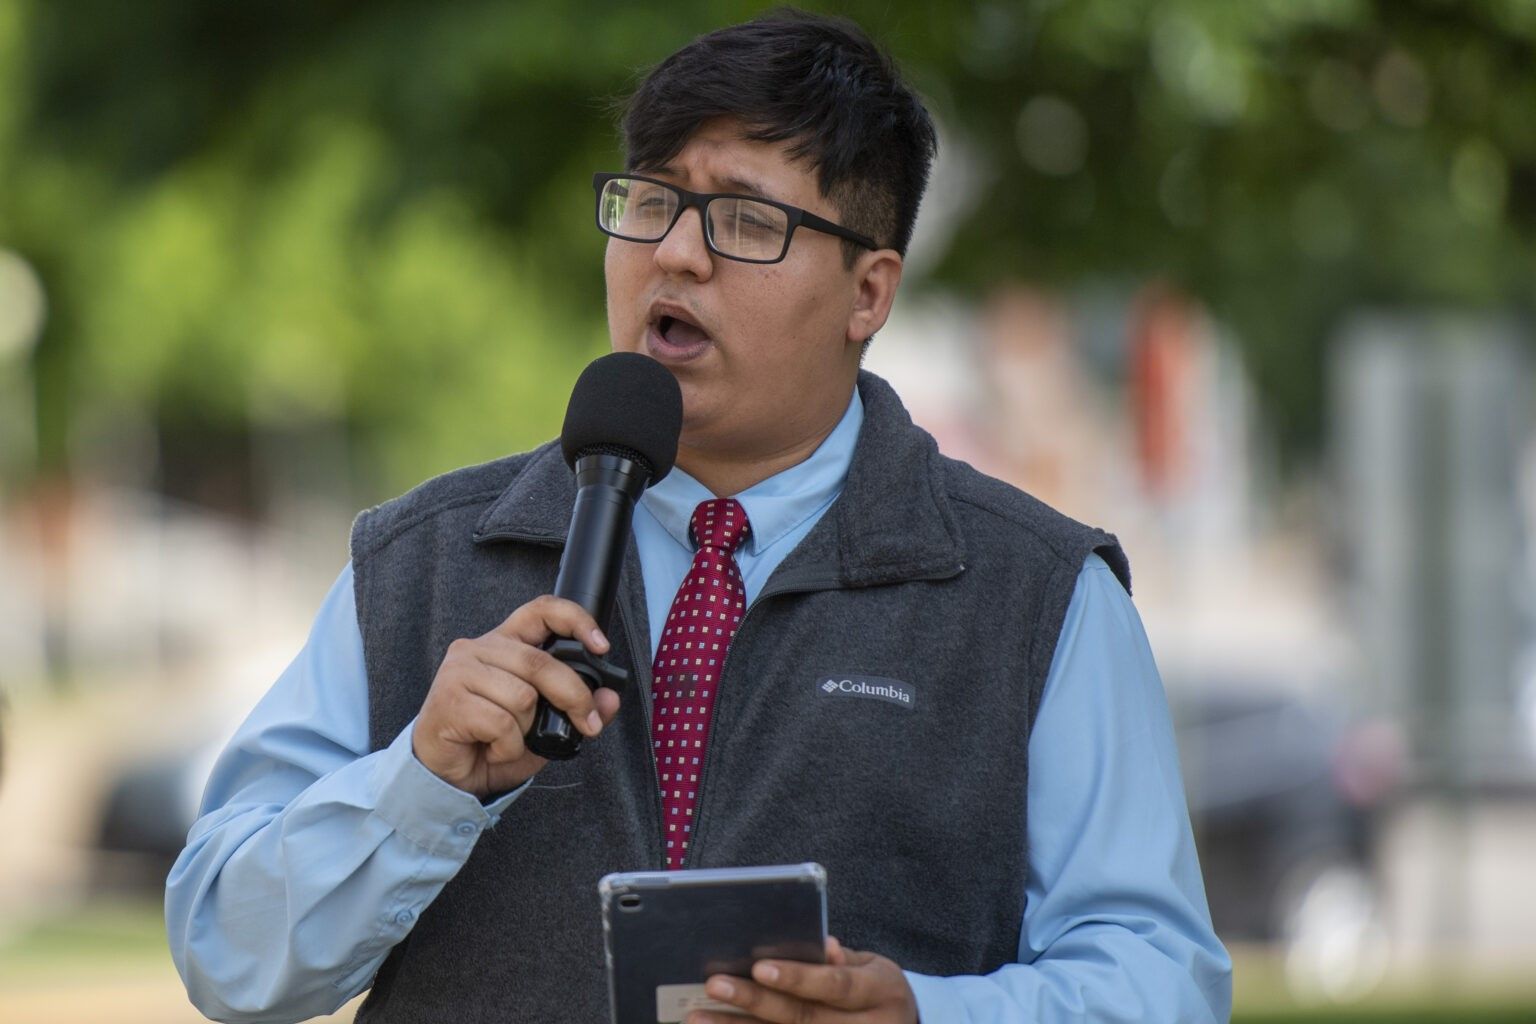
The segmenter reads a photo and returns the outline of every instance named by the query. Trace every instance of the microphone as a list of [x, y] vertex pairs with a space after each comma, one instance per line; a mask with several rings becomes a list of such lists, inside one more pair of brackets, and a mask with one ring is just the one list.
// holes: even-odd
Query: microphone
[[[675, 461], [682, 420], [682, 396], [676, 378], [659, 362], [641, 354], [620, 352], [603, 356], [586, 366], [573, 388], [561, 435], [562, 450], [576, 477], [577, 493], [553, 594], [580, 604], [607, 633], [629, 535], [634, 505], [646, 488], [666, 477]], [[550, 760], [567, 760], [578, 755], [582, 739], [565, 714], [540, 697], [525, 742], [527, 749]], [[591, 654], [580, 641], [562, 637], [545, 644], [545, 649], [571, 667], [593, 689], [603, 685], [617, 690], [628, 678], [627, 672]]]

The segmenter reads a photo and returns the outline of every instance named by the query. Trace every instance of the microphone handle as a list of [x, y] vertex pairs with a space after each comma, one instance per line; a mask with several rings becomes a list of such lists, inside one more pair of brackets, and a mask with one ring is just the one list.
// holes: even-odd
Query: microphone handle
[[[629, 540], [634, 505], [650, 481], [645, 464], [615, 454], [592, 454], [578, 458], [575, 466], [577, 493], [553, 595], [579, 603], [607, 634], [616, 598], [618, 582]], [[568, 760], [579, 754], [582, 737], [565, 714], [540, 696], [525, 744], [530, 751], [552, 760]], [[591, 664], [591, 658], [561, 657], [594, 690], [605, 682], [600, 671]], [[564, 638], [554, 637], [543, 646], [550, 651]], [[572, 650], [569, 644], [555, 652], [559, 657]]]

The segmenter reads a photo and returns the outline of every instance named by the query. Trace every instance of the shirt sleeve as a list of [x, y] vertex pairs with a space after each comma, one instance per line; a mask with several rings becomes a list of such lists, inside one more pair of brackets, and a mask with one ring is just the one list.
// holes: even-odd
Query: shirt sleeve
[[367, 987], [390, 949], [406, 936], [418, 915], [460, 869], [481, 835], [526, 787], [520, 787], [488, 804], [436, 777], [415, 758], [411, 745], [412, 721], [386, 749], [369, 752], [367, 678], [353, 592], [353, 573], [349, 564], [333, 585], [318, 614], [307, 643], [236, 732], [215, 763], [188, 841], [168, 876], [165, 909], [171, 953], [194, 1005], [211, 1019], [248, 1022], [296, 1021], [331, 1012]]
[[1093, 554], [1082, 569], [1067, 612], [1029, 745], [1028, 821], [1029, 873], [1017, 961], [985, 976], [933, 977], [907, 972], [923, 1024], [1094, 1021], [1226, 1022], [1231, 1009], [1231, 962], [1212, 926], [1189, 820], [1166, 697], [1141, 621], [1128, 595], [1103, 560]]

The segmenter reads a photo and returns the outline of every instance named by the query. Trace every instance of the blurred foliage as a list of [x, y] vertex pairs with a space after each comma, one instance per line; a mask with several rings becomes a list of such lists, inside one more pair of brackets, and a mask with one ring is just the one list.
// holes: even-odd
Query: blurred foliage
[[[605, 348], [600, 236], [590, 228], [589, 172], [619, 162], [610, 106], [646, 68], [701, 31], [748, 17], [764, 5], [685, 0], [662, 7], [582, 0], [211, 4], [195, 0], [0, 0], [0, 245], [23, 253], [47, 283], [51, 315], [34, 356], [42, 470], [65, 469], [83, 437], [108, 437], [125, 410], [141, 410], [173, 432], [342, 424], [358, 442], [373, 496], [444, 468], [527, 446], [553, 433], [577, 369]], [[968, 156], [978, 180], [930, 281], [976, 294], [1019, 276], [1065, 285], [1169, 278], [1207, 301], [1243, 343], [1284, 442], [1303, 453], [1319, 439], [1323, 346], [1336, 319], [1360, 303], [1528, 307], [1536, 257], [1536, 0], [1006, 0], [961, 6], [870, 0], [829, 6], [862, 22], [894, 52], [944, 125], [946, 145]]]

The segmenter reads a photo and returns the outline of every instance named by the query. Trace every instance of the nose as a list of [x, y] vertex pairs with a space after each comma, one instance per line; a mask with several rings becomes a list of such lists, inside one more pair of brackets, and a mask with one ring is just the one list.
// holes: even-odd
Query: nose
[[707, 280], [712, 274], [713, 256], [706, 246], [701, 212], [693, 207], [683, 211], [668, 233], [656, 246], [654, 258], [658, 266], [668, 274], [689, 274], [700, 280]]

